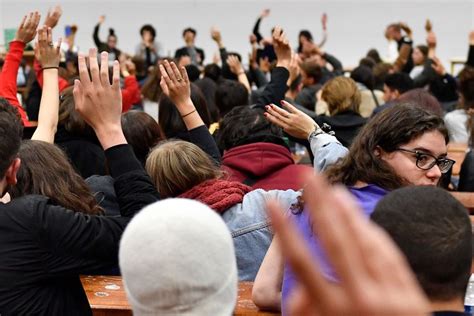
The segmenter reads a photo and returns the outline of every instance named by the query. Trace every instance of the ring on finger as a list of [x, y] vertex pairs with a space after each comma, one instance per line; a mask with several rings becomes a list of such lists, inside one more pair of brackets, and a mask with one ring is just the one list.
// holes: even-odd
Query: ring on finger
[[177, 78], [177, 81], [180, 82], [184, 79], [181, 78]]
[[55, 47], [54, 46], [53, 42], [51, 42], [47, 44], [51, 47]]

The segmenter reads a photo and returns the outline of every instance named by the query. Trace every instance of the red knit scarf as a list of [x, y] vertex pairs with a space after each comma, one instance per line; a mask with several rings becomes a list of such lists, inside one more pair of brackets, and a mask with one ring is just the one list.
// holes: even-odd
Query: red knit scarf
[[179, 196], [181, 198], [185, 198], [197, 200], [207, 205], [219, 213], [222, 213], [234, 205], [242, 202], [244, 195], [252, 190], [251, 187], [245, 185], [238, 182], [216, 179], [208, 180], [196, 186]]

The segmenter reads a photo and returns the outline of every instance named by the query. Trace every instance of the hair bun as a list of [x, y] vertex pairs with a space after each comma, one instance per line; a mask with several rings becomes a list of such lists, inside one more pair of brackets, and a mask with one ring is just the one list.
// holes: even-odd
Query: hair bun
[[109, 36], [115, 36], [115, 30], [113, 28], [109, 28]]

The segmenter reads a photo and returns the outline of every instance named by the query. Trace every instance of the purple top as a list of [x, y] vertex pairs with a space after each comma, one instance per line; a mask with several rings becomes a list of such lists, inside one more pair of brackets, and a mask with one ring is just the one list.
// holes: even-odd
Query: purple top
[[[324, 276], [330, 281], [337, 282], [337, 277], [327, 259], [325, 252], [320, 245], [318, 239], [313, 233], [310, 225], [307, 211], [305, 209], [302, 213], [291, 216], [300, 232], [304, 238], [314, 258], [319, 264], [319, 266]], [[378, 201], [386, 195], [388, 191], [375, 185], [367, 185], [367, 186], [360, 188], [349, 187], [349, 191], [354, 195], [367, 218], [372, 214]], [[286, 308], [287, 301], [295, 285], [295, 277], [289, 266], [285, 264], [282, 288], [282, 315], [287, 315]]]

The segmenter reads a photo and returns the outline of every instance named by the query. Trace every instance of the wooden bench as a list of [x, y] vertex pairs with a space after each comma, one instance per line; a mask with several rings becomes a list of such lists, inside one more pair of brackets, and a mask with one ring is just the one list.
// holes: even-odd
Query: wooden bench
[[474, 214], [474, 192], [450, 192], [457, 200], [461, 202], [466, 209], [468, 209], [471, 214]]
[[[93, 312], [93, 316], [128, 316], [132, 315], [131, 308], [127, 300], [121, 276], [81, 276], [81, 281]], [[234, 314], [238, 316], [263, 316], [280, 315], [277, 313], [260, 312], [251, 299], [251, 295], [253, 282], [240, 282], [238, 290], [238, 298]]]
[[453, 165], [452, 174], [454, 176], [458, 176], [460, 173], [461, 166], [465, 158], [467, 151], [467, 144], [457, 143], [449, 143], [448, 146], [448, 150], [447, 154], [448, 158], [455, 160], [457, 162]]

